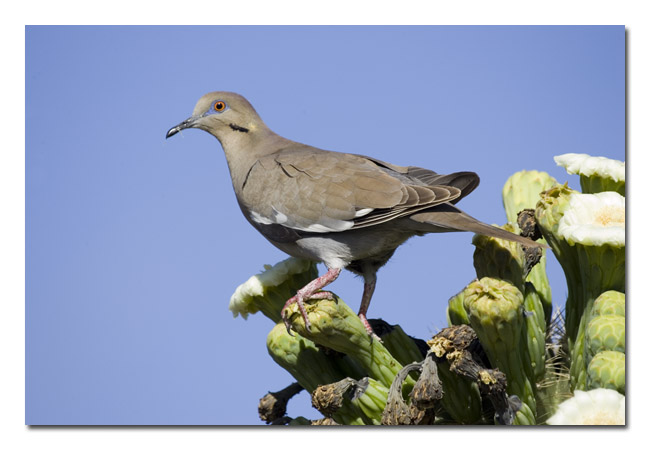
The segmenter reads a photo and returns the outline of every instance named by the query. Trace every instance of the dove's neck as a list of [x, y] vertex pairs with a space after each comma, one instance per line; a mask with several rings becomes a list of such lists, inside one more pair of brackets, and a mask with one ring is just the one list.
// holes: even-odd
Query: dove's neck
[[260, 158], [270, 155], [287, 146], [291, 141], [279, 136], [269, 129], [265, 127], [264, 129], [249, 129], [249, 131], [236, 131], [220, 138], [221, 143], [226, 157], [235, 191], [238, 195], [250, 170]]

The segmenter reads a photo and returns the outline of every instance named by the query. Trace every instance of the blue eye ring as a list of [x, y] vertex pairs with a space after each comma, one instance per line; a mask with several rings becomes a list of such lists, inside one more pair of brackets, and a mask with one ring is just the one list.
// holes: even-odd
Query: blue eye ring
[[227, 107], [226, 103], [220, 100], [217, 100], [213, 105], [213, 107], [214, 111], [219, 112], [223, 112], [226, 108]]

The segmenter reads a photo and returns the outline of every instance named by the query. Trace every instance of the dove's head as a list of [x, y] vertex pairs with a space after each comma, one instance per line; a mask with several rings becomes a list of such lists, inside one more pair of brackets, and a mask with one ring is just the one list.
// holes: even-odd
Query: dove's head
[[192, 116], [169, 130], [166, 136], [168, 138], [187, 128], [196, 128], [201, 129], [213, 135], [223, 143], [234, 140], [239, 140], [250, 134], [257, 134], [268, 129], [253, 107], [244, 97], [232, 92], [211, 92], [201, 97], [195, 106]]

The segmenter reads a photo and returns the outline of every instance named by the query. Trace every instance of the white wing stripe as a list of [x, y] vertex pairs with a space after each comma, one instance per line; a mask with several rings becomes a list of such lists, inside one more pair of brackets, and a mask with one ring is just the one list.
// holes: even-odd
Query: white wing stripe
[[[259, 224], [266, 225], [278, 224], [293, 229], [302, 231], [319, 233], [338, 232], [348, 230], [354, 226], [354, 221], [348, 221], [324, 218], [321, 223], [314, 223], [307, 226], [301, 226], [290, 220], [290, 218], [285, 214], [272, 207], [273, 214], [273, 218], [268, 218], [252, 210], [250, 210], [252, 220]], [[366, 209], [369, 213], [373, 209]]]
[[374, 210], [373, 208], [366, 208], [356, 211], [354, 217], [356, 218], [364, 216], [368, 214]]

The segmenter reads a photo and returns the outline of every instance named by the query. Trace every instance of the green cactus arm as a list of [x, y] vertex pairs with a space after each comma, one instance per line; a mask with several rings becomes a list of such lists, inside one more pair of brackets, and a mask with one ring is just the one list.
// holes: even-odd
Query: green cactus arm
[[[267, 348], [271, 357], [275, 362], [286, 370], [311, 394], [320, 386], [333, 384], [349, 377], [346, 371], [350, 366], [345, 362], [346, 356], [328, 354], [325, 350], [316, 346], [313, 342], [298, 335], [289, 335], [282, 321], [272, 329], [267, 338]], [[331, 417], [339, 424], [360, 425], [371, 423], [371, 419], [365, 416], [358, 407], [346, 399], [340, 407]]]
[[469, 324], [469, 318], [463, 304], [464, 300], [464, 290], [449, 299], [448, 303], [447, 312], [447, 321], [449, 326], [458, 325]]
[[[368, 383], [366, 377], [358, 382], [352, 378], [347, 377], [334, 383], [318, 386], [311, 394], [312, 402], [312, 406], [322, 413], [325, 417], [332, 417], [338, 424], [345, 425], [369, 425], [378, 424], [378, 421], [365, 413], [359, 400], [360, 397], [364, 397]], [[364, 400], [369, 403], [368, 399]]]
[[509, 223], [516, 225], [519, 212], [525, 209], [530, 209], [534, 208], [540, 198], [540, 193], [549, 189], [558, 184], [556, 180], [546, 172], [538, 171], [534, 170], [530, 171], [523, 170], [510, 176], [504, 185], [502, 192], [503, 205], [506, 212], [507, 219]]
[[[506, 182], [502, 191], [503, 202], [508, 222], [512, 224], [518, 233], [518, 213], [525, 209], [534, 209], [540, 199], [541, 193], [559, 184], [549, 173], [534, 170], [530, 171], [523, 170], [512, 175]], [[544, 309], [545, 319], [548, 326], [550, 322], [552, 307], [552, 300], [551, 289], [546, 270], [546, 249], [543, 249], [540, 261], [533, 268], [525, 280], [532, 282], [538, 293]]]
[[349, 413], [345, 410], [342, 409], [332, 415], [332, 419], [334, 419], [338, 425], [366, 425], [370, 423], [362, 417], [359, 413]]
[[569, 348], [573, 347], [578, 331], [580, 319], [584, 310], [584, 305], [580, 272], [577, 253], [576, 249], [558, 235], [559, 223], [568, 207], [570, 198], [575, 192], [566, 185], [557, 185], [543, 192], [535, 210], [535, 218], [544, 238], [551, 248], [564, 272], [568, 290], [567, 300], [565, 308], [566, 312], [565, 325]]
[[334, 361], [332, 357], [328, 355], [311, 341], [300, 336], [288, 334], [283, 324], [279, 322], [271, 331], [267, 337], [267, 350], [274, 361], [290, 373], [298, 382], [304, 388], [311, 393], [320, 385], [330, 384], [342, 379], [347, 376]]
[[[475, 247], [473, 258], [474, 265], [478, 278], [490, 277], [502, 279], [508, 281], [523, 291], [525, 258], [522, 247], [518, 243], [502, 239], [477, 234], [472, 238], [472, 243]], [[514, 226], [509, 223], [501, 227], [507, 231], [514, 232], [516, 231]]]
[[[563, 237], [574, 247], [580, 276], [582, 304], [579, 325], [574, 347], [570, 348], [571, 366], [570, 370], [573, 389], [581, 389], [585, 388], [587, 365], [589, 361], [588, 346], [585, 341], [588, 324], [592, 318], [594, 301], [604, 292], [611, 290], [625, 292], [625, 247], [624, 228], [617, 226], [618, 232], [611, 233], [605, 229], [605, 233], [614, 234], [612, 239], [599, 237], [598, 234], [581, 236], [579, 228], [577, 232], [564, 231], [560, 227], [558, 234]], [[573, 200], [582, 200], [586, 197], [617, 197], [615, 206], [624, 205], [623, 197], [613, 191], [596, 194], [578, 194]], [[605, 203], [607, 214], [611, 214], [615, 208], [610, 208], [609, 204]], [[617, 212], [624, 216], [624, 206], [622, 211]], [[570, 216], [566, 212], [563, 220]], [[567, 308], [567, 322], [569, 311]]]
[[[393, 379], [402, 367], [381, 342], [369, 336], [359, 317], [339, 298], [335, 296], [333, 300], [323, 299], [316, 301], [307, 301], [305, 306], [311, 325], [310, 331], [306, 330], [302, 316], [298, 310], [297, 305], [291, 305], [288, 311], [288, 316], [293, 329], [302, 336], [318, 344], [345, 354], [356, 360], [369, 376], [389, 387]], [[414, 380], [409, 376], [405, 383], [405, 389], [410, 390], [414, 384]]]
[[293, 426], [310, 426], [312, 425], [312, 421], [302, 416], [298, 416], [298, 417], [291, 419], [289, 423], [286, 425]]
[[502, 371], [506, 376], [508, 384], [507, 391], [509, 395], [517, 395], [523, 402], [521, 410], [517, 414], [516, 423], [535, 423], [536, 408], [535, 403], [535, 389], [534, 384], [529, 378], [530, 370], [525, 364], [527, 349], [527, 343], [522, 338], [525, 326], [523, 294], [514, 285], [503, 280], [491, 278], [483, 278], [470, 284], [466, 289], [464, 305], [469, 317], [471, 326], [475, 331], [493, 367]]
[[538, 382], [544, 377], [545, 371], [546, 347], [546, 323], [542, 303], [539, 294], [532, 283], [526, 281], [524, 293], [524, 318], [525, 320], [523, 334], [527, 344], [527, 348], [525, 354], [525, 366], [530, 367], [529, 379], [534, 382]]
[[570, 365], [569, 370], [570, 376], [571, 390], [586, 390], [587, 374], [587, 370], [585, 348], [585, 330], [587, 318], [586, 313], [580, 320], [577, 334], [570, 349]]
[[535, 216], [542, 233], [553, 250], [565, 273], [569, 293], [566, 304], [566, 334], [571, 362], [571, 382], [573, 389], [583, 389], [586, 382], [587, 359], [585, 341], [585, 329], [590, 318], [595, 299], [602, 293], [609, 290], [625, 291], [625, 242], [624, 221], [625, 199], [615, 192], [603, 192], [595, 194], [581, 194], [571, 190], [566, 186], [556, 186], [545, 192], [537, 206]]
[[386, 405], [389, 389], [381, 383], [371, 378], [366, 377], [358, 382], [362, 387], [359, 394], [355, 395], [351, 401], [362, 411], [364, 415], [370, 419], [372, 425], [380, 425], [383, 411]]
[[442, 406], [457, 423], [462, 424], [477, 424], [482, 418], [482, 403], [480, 391], [477, 383], [466, 378], [455, 374], [450, 371], [448, 362], [440, 362], [438, 365], [438, 374], [443, 386], [444, 394], [441, 400]]
[[[400, 364], [404, 365], [420, 361], [425, 357], [413, 338], [405, 333], [401, 326], [397, 325], [390, 325], [391, 329], [387, 332], [379, 335], [384, 346], [389, 352]], [[375, 321], [371, 319], [370, 323], [376, 333]], [[421, 341], [422, 345], [426, 348], [426, 343]]]
[[[526, 279], [527, 282], [531, 282], [534, 286], [539, 296], [546, 325], [548, 328], [552, 317], [552, 291], [546, 270], [547, 262], [547, 249], [542, 249], [542, 255], [539, 261], [531, 270]], [[543, 239], [542, 242], [546, 242]]]

